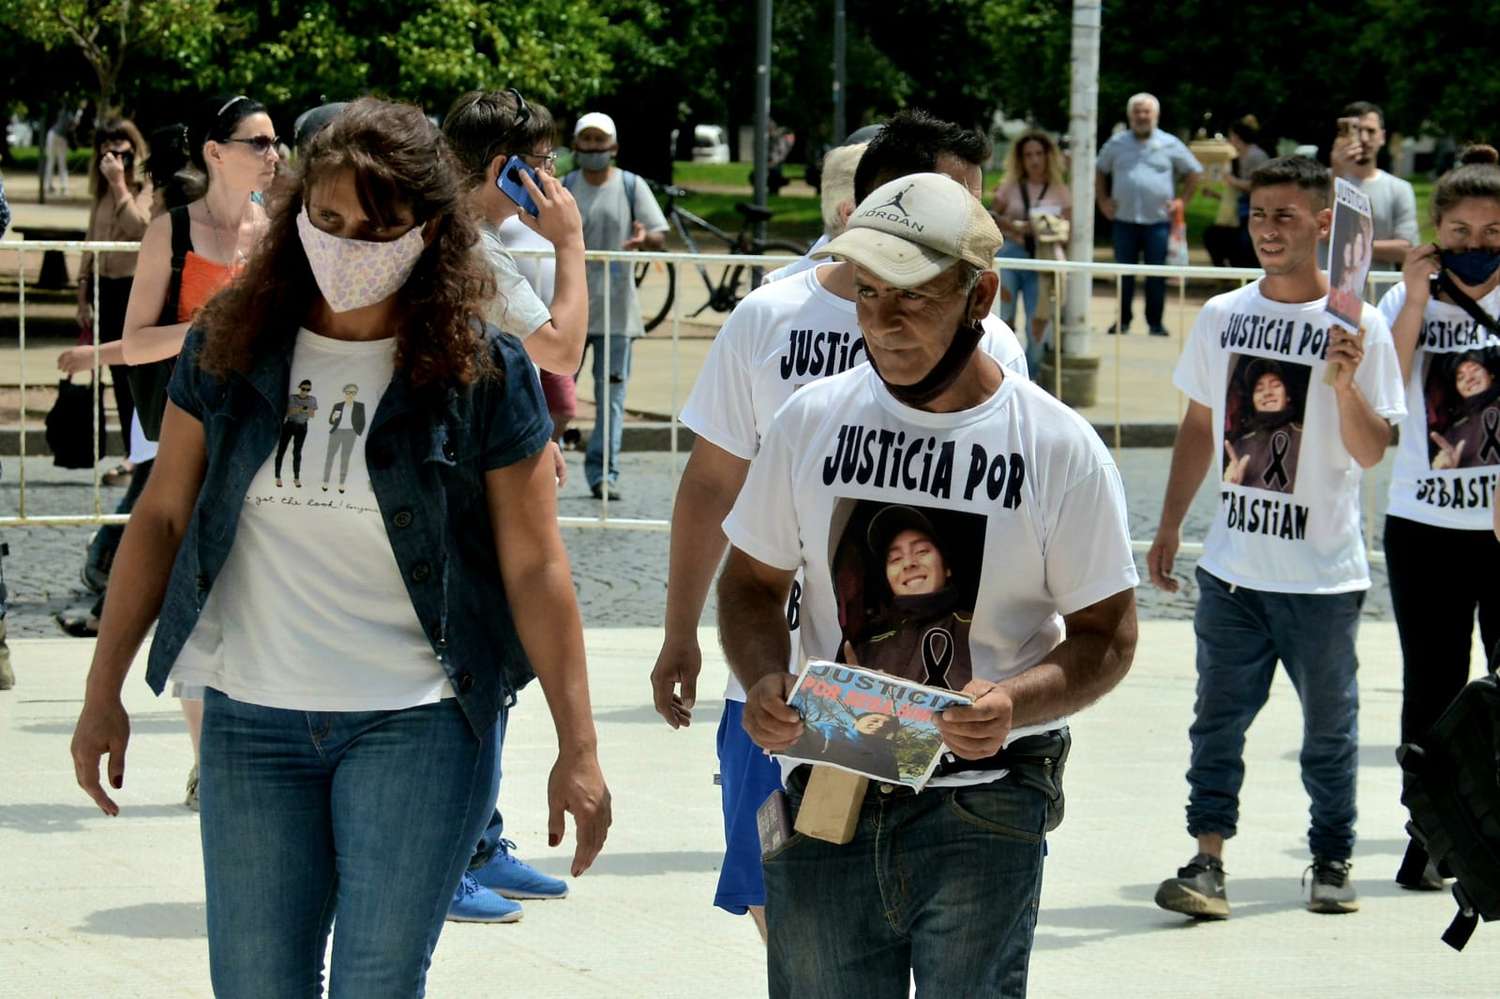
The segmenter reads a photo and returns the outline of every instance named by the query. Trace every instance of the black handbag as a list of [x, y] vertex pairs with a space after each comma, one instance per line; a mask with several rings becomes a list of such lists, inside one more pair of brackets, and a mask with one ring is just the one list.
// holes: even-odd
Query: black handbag
[[[70, 375], [59, 381], [57, 399], [45, 419], [45, 437], [56, 466], [71, 469], [88, 469], [94, 467], [98, 459], [104, 457], [106, 430], [103, 393], [98, 394], [96, 410], [93, 404], [95, 393], [93, 384], [73, 384]], [[98, 437], [96, 442], [94, 431], [97, 415]]]
[[[128, 367], [127, 378], [143, 434], [150, 441], [158, 441], [168, 398], [168, 389], [175, 366], [175, 357]], [[171, 273], [166, 298], [157, 325], [177, 325], [182, 273], [187, 253], [191, 250], [190, 218], [186, 206], [171, 209], [172, 250]]]

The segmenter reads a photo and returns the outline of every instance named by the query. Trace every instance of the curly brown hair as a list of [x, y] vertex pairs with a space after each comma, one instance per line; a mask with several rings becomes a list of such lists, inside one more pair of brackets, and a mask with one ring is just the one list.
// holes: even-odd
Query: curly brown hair
[[488, 351], [481, 349], [484, 310], [495, 289], [492, 273], [474, 249], [480, 232], [463, 201], [464, 175], [439, 131], [416, 106], [364, 97], [352, 103], [312, 139], [296, 168], [271, 192], [269, 229], [243, 274], [206, 305], [194, 322], [205, 334], [199, 364], [206, 372], [221, 377], [232, 371], [247, 372], [262, 352], [285, 348], [317, 302], [319, 293], [296, 227], [304, 205], [304, 192], [349, 169], [364, 212], [375, 224], [388, 224], [398, 206], [410, 209], [418, 225], [433, 224], [434, 235], [396, 297], [396, 370], [417, 387], [464, 385], [492, 372]]

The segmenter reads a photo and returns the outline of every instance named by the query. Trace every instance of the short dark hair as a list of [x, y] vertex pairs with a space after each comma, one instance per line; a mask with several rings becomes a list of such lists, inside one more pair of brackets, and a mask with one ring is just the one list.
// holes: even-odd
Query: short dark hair
[[1307, 156], [1293, 155], [1271, 159], [1255, 170], [1249, 178], [1251, 192], [1263, 188], [1291, 184], [1312, 195], [1315, 209], [1328, 208], [1332, 183], [1329, 169]]
[[1375, 114], [1380, 121], [1380, 125], [1384, 129], [1385, 123], [1383, 111], [1378, 105], [1367, 101], [1355, 101], [1346, 105], [1341, 112], [1340, 117], [1345, 118], [1359, 118], [1371, 113]]
[[993, 144], [982, 132], [939, 119], [922, 110], [910, 109], [899, 112], [886, 122], [878, 135], [870, 141], [856, 168], [854, 184], [856, 204], [860, 203], [880, 184], [906, 175], [933, 171], [940, 154], [951, 154], [966, 162], [982, 167], [990, 158]]
[[555, 138], [555, 122], [549, 110], [540, 104], [525, 101], [517, 91], [476, 91], [463, 94], [453, 103], [443, 121], [442, 129], [454, 154], [468, 174], [470, 186], [475, 186], [483, 181], [488, 165], [498, 156], [529, 154], [539, 140]]

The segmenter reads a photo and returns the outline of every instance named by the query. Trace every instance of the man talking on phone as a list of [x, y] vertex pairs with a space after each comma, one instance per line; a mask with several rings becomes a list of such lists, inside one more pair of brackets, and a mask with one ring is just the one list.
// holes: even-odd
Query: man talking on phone
[[[609, 272], [609, 292], [606, 304], [604, 261], [588, 264], [589, 311], [588, 344], [591, 351], [596, 420], [585, 454], [585, 475], [594, 498], [620, 499], [617, 489], [626, 386], [629, 377], [632, 339], [645, 333], [630, 265], [612, 262]], [[668, 224], [646, 183], [635, 175], [612, 166], [619, 149], [614, 119], [602, 112], [590, 112], [577, 119], [574, 135], [574, 158], [579, 168], [565, 177], [562, 184], [575, 196], [583, 219], [585, 248], [591, 250], [660, 250], [664, 249]], [[607, 414], [608, 468], [605, 460]]]
[[[1407, 253], [1420, 240], [1414, 190], [1410, 183], [1377, 167], [1377, 157], [1386, 140], [1382, 110], [1371, 102], [1359, 101], [1346, 105], [1337, 121], [1335, 138], [1330, 150], [1330, 165], [1333, 175], [1356, 185], [1370, 198], [1374, 235], [1373, 255], [1376, 269], [1400, 270]], [[1324, 241], [1318, 249], [1322, 266], [1327, 267], [1328, 244]]]

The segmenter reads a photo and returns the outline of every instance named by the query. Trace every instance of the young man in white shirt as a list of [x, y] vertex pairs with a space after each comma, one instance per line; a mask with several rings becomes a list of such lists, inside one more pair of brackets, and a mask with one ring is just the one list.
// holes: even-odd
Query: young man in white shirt
[[[1325, 313], [1329, 284], [1315, 253], [1331, 222], [1329, 171], [1305, 157], [1284, 157], [1265, 164], [1251, 176], [1249, 232], [1266, 277], [1208, 302], [1199, 315], [1173, 380], [1190, 400], [1175, 446], [1160, 526], [1147, 558], [1152, 583], [1172, 593], [1180, 587], [1172, 572], [1184, 516], [1206, 473], [1216, 469], [1222, 479], [1220, 508], [1197, 568], [1197, 699], [1192, 729], [1187, 830], [1197, 841], [1197, 854], [1155, 895], [1158, 906], [1199, 918], [1227, 918], [1223, 842], [1237, 831], [1245, 733], [1267, 699], [1278, 659], [1285, 666], [1302, 703], [1305, 722], [1301, 760], [1304, 785], [1312, 801], [1310, 840], [1313, 880], [1307, 907], [1318, 913], [1346, 913], [1359, 907], [1348, 869], [1354, 841], [1358, 698], [1355, 635], [1369, 573], [1360, 529], [1359, 486], [1361, 470], [1378, 464], [1405, 409], [1398, 361], [1387, 324], [1375, 308], [1365, 304], [1359, 333], [1346, 330]], [[1265, 440], [1236, 450], [1235, 441]]]
[[[930, 525], [947, 558], [945, 580], [971, 618], [967, 632], [973, 706], [946, 711], [938, 723], [950, 751], [924, 791], [871, 781], [852, 841], [840, 846], [800, 835], [764, 858], [772, 998], [904, 994], [911, 977], [920, 995], [1023, 995], [1039, 895], [1045, 833], [1061, 818], [1060, 764], [1066, 753], [1065, 717], [1108, 692], [1128, 670], [1135, 644], [1134, 568], [1119, 474], [1098, 436], [1080, 417], [976, 347], [999, 283], [991, 264], [1002, 237], [978, 198], [946, 176], [928, 173], [901, 177], [877, 189], [857, 207], [846, 231], [821, 251], [853, 264], [858, 317], [870, 363], [808, 385], [793, 395], [772, 422], [724, 529], [732, 547], [718, 590], [720, 637], [731, 668], [748, 692], [742, 724], [759, 747], [775, 754], [801, 738], [804, 723], [785, 701], [796, 678], [786, 670], [792, 643], [785, 610], [794, 579], [802, 572], [800, 645], [805, 657], [835, 660], [865, 642], [893, 598], [872, 523], [887, 508]], [[800, 807], [807, 770], [783, 764], [791, 806]], [[950, 653], [957, 634], [930, 643]], [[1051, 761], [1031, 768], [1022, 756]]]
[[[853, 265], [813, 260], [811, 268], [751, 292], [737, 307], [718, 335], [680, 418], [697, 436], [681, 481], [673, 512], [665, 639], [651, 677], [656, 710], [674, 727], [689, 723], [702, 661], [696, 632], [711, 582], [727, 545], [720, 525], [732, 506], [773, 415], [798, 388], [865, 362], [866, 354], [854, 300]], [[764, 934], [764, 899], [755, 809], [782, 784], [779, 768], [751, 743], [740, 722], [745, 692], [731, 675], [717, 739], [726, 846], [714, 903], [735, 915], [749, 912]], [[855, 162], [844, 163], [852, 195], [867, 195], [876, 185], [906, 174], [937, 170], [967, 186], [987, 156], [984, 137], [959, 126], [911, 113], [897, 116]], [[983, 348], [1019, 377], [1026, 378], [1024, 351], [1014, 335], [999, 319], [986, 315]], [[832, 205], [840, 233], [855, 206], [852, 199]], [[796, 634], [798, 586], [787, 608], [788, 628]], [[864, 190], [854, 186], [856, 172], [863, 175]]]

